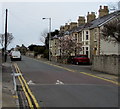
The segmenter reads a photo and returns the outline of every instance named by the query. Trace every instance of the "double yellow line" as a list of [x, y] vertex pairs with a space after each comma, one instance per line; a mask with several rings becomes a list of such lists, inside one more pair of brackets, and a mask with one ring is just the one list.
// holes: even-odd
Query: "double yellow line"
[[21, 85], [22, 85], [22, 88], [24, 92], [28, 102], [30, 109], [41, 109], [36, 99], [32, 93], [26, 81], [22, 75], [22, 73], [21, 72], [17, 64], [16, 63], [12, 64], [14, 65], [16, 72], [16, 73], [20, 73], [21, 75], [19, 76], [18, 77], [19, 80]]

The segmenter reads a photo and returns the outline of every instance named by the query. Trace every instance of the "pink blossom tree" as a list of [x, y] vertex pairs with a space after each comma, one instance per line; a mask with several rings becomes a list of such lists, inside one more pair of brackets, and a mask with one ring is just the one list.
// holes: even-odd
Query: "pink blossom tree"
[[60, 42], [60, 54], [62, 59], [68, 59], [69, 57], [80, 53], [81, 49], [81, 45], [77, 43], [76, 39], [72, 36], [68, 35], [66, 35], [64, 36], [59, 38]]

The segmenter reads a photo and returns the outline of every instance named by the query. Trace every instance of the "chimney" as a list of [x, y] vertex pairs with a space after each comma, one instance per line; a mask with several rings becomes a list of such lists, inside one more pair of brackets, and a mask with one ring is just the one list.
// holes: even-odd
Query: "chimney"
[[64, 26], [61, 26], [60, 28], [60, 32], [64, 32]]
[[109, 14], [108, 6], [104, 6], [102, 10], [102, 6], [100, 6], [99, 13], [99, 17], [105, 16], [105, 15]]
[[96, 18], [95, 12], [91, 12], [91, 13], [88, 12], [87, 18], [87, 22], [90, 22]]
[[70, 25], [70, 29], [74, 29], [72, 28], [77, 27], [77, 22], [71, 22]]
[[78, 26], [85, 24], [85, 17], [83, 16], [79, 16], [78, 21]]
[[64, 31], [70, 30], [69, 29], [70, 27], [71, 26], [66, 23], [64, 27]]

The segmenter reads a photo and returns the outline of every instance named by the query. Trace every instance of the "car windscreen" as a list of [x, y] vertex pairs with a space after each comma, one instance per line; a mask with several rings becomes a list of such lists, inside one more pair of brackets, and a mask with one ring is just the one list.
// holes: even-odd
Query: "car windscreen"
[[20, 55], [20, 52], [19, 51], [16, 51], [12, 52], [12, 55]]
[[82, 57], [85, 58], [83, 57], [87, 58], [89, 56], [85, 55], [79, 55], [75, 57]]

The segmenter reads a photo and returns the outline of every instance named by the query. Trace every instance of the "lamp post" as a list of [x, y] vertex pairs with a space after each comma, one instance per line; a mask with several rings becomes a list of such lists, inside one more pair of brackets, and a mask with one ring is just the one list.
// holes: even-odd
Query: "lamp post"
[[50, 51], [51, 43], [51, 18], [42, 18], [43, 20], [48, 19], [49, 21], [49, 61], [51, 61], [51, 55]]

